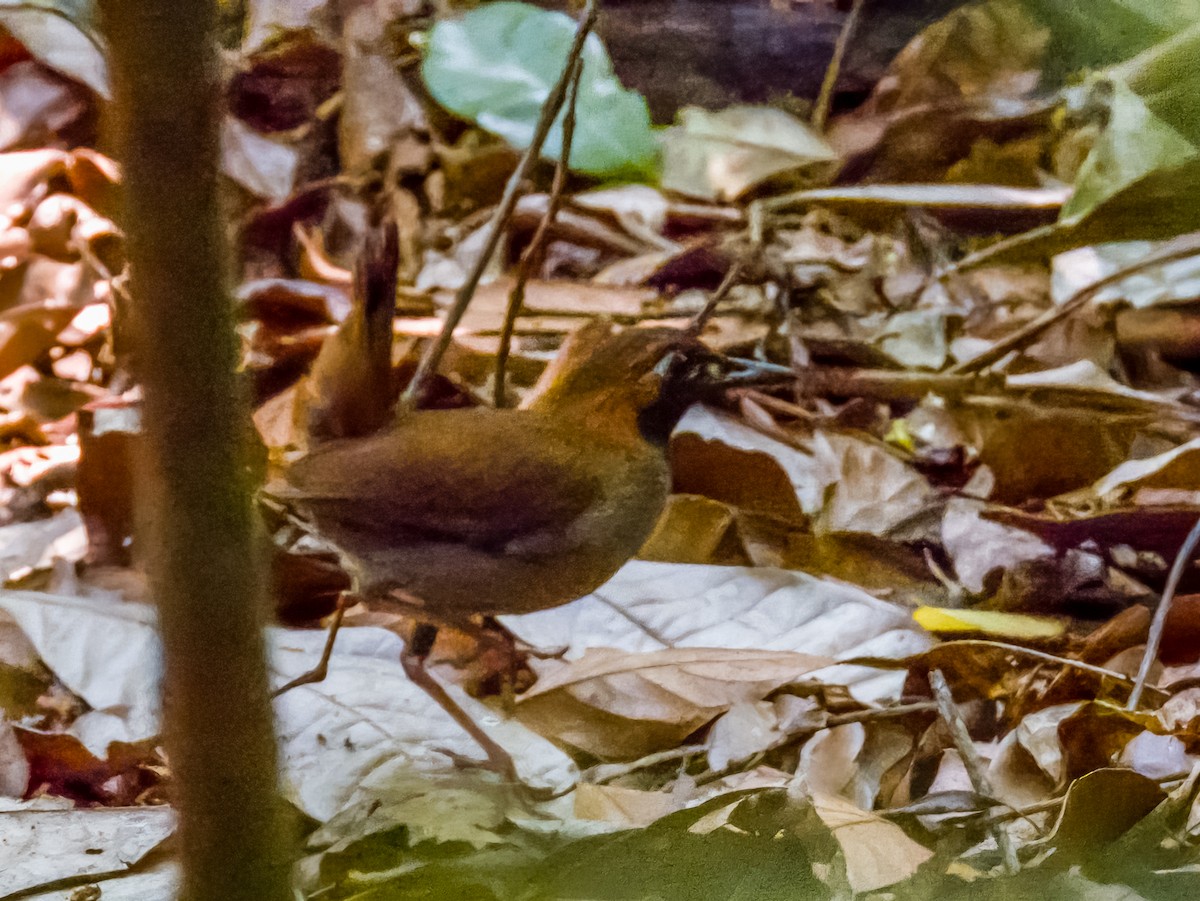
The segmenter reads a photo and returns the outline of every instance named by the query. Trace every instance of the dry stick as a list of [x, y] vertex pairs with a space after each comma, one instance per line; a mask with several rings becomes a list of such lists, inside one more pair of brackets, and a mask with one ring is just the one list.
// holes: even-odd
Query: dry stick
[[[821, 730], [847, 724], [894, 718], [916, 713], [931, 712], [937, 710], [936, 704], [929, 702], [915, 702], [909, 704], [878, 708], [873, 708], [830, 716], [822, 723], [798, 728], [788, 732], [760, 752], [767, 752], [788, 746], [796, 741]], [[681, 747], [653, 753], [635, 761], [624, 763], [596, 765], [584, 774], [584, 780], [596, 784], [604, 784], [646, 768], [666, 762], [672, 762], [704, 753], [709, 749], [703, 745], [687, 745]], [[745, 761], [741, 761], [723, 769], [703, 774], [696, 779], [709, 782], [745, 768]]]
[[584, 773], [581, 781], [592, 784], [606, 784], [633, 773], [664, 763], [680, 761], [705, 753], [708, 749], [703, 745], [686, 745], [653, 753], [634, 761], [611, 764], [600, 764], [591, 768]]
[[1156, 252], [1131, 265], [1122, 268], [1080, 290], [1060, 306], [1046, 312], [981, 354], [949, 368], [944, 374], [955, 375], [976, 372], [993, 364], [1011, 352], [1028, 346], [1049, 328], [1079, 310], [1106, 288], [1146, 269], [1195, 256], [1200, 254], [1200, 235], [1191, 234], [1173, 240]]
[[[975, 793], [980, 796], [991, 797], [993, 791], [982, 761], [957, 708], [942, 670], [934, 668], [930, 671], [928, 677], [942, 719], [948, 728], [955, 746], [963, 763]], [[1014, 875], [1019, 869], [1019, 862], [1012, 838], [1002, 825], [997, 825], [991, 830], [1002, 856], [1004, 872]]]
[[[1039, 813], [1053, 811], [1061, 808], [1069, 796], [1069, 790], [1059, 796], [1018, 808], [1009, 808], [985, 814], [981, 823], [986, 827], [1020, 818], [1027, 819]], [[1188, 774], [1173, 774], [1168, 776], [1155, 780], [1164, 791], [1171, 792], [1183, 785], [1189, 776]]]
[[688, 327], [688, 331], [694, 334], [699, 334], [712, 316], [718, 305], [722, 302], [732, 289], [743, 268], [742, 261], [735, 261], [729, 269], [713, 294], [709, 297], [701, 311], [694, 317]]
[[819, 133], [824, 131], [832, 103], [835, 88], [845, 54], [856, 27], [866, 0], [854, 0], [853, 5], [842, 27], [835, 45], [834, 51], [826, 70], [823, 81], [811, 118], [811, 124]]
[[563, 103], [576, 63], [580, 59], [586, 40], [596, 22], [596, 8], [594, 0], [588, 0], [561, 76], [544, 103], [528, 147], [507, 184], [503, 195], [488, 224], [489, 232], [481, 253], [463, 285], [458, 291], [437, 338], [425, 351], [410, 382], [400, 398], [400, 407], [410, 409], [416, 404], [423, 384], [437, 366], [450, 344], [453, 334], [476, 290], [485, 269], [499, 243], [500, 237], [515, 208], [521, 185], [539, 156], [543, 144]]
[[1126, 708], [1130, 711], [1137, 710], [1150, 670], [1157, 657], [1162, 638], [1169, 609], [1185, 570], [1192, 561], [1197, 545], [1200, 544], [1200, 519], [1188, 534], [1175, 559], [1164, 588], [1162, 596], [1151, 625], [1146, 647]]
[[514, 285], [509, 297], [500, 337], [495, 369], [493, 406], [503, 408], [506, 403], [506, 370], [515, 326], [523, 305], [527, 283], [534, 266], [539, 265], [543, 258], [544, 242], [556, 218], [569, 170], [569, 164], [576, 120], [576, 103], [583, 67], [582, 58], [573, 61], [562, 129], [561, 150], [545, 212], [530, 242], [520, 258]]
[[963, 272], [982, 266], [998, 256], [1005, 255], [1011, 251], [1029, 246], [1035, 246], [1040, 242], [1062, 232], [1065, 227], [1056, 222], [1026, 231], [1000, 240], [966, 256], [941, 270], [936, 278], [944, 280]]
[[1037, 659], [1055, 665], [1073, 669], [1110, 679], [1122, 684], [1133, 685], [1133, 680], [1123, 673], [1078, 660], [1062, 657], [1032, 648], [1000, 641], [985, 639], [960, 639], [951, 643], [956, 646], [964, 645], [995, 648]]
[[290, 856], [285, 850], [263, 637], [264, 616], [248, 461], [249, 412], [236, 373], [238, 357], [224, 256], [225, 241], [218, 198], [220, 88], [214, 0], [103, 0], [99, 5], [112, 68], [115, 99], [109, 131], [123, 167], [123, 225], [127, 233], [138, 375], [144, 389], [144, 462], [137, 543], [149, 567], [164, 653], [164, 729], [172, 773], [172, 799], [178, 810], [182, 901], [284, 901], [289, 898]]
[[884, 400], [902, 400], [919, 399], [931, 393], [950, 398], [1002, 392], [1005, 387], [1005, 380], [1002, 374], [970, 374], [932, 373], [866, 369], [838, 366], [810, 366], [798, 375], [796, 389], [801, 396], [817, 396], [840, 395], [850, 397], [869, 397]]
[[930, 702], [916, 702], [909, 704], [869, 709], [829, 716], [823, 723], [799, 727], [786, 733], [767, 747], [760, 750], [748, 759], [733, 763], [723, 769], [710, 771], [695, 778], [696, 785], [706, 785], [731, 774], [753, 768], [770, 752], [786, 747], [820, 731], [854, 723], [861, 723], [907, 716], [914, 713], [937, 712], [937, 704]]

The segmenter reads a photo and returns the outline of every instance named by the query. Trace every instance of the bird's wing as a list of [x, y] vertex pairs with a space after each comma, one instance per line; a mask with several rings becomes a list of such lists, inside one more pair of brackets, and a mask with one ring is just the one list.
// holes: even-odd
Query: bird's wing
[[291, 490], [283, 496], [311, 512], [319, 527], [360, 534], [370, 542], [414, 543], [424, 541], [451, 541], [496, 550], [544, 532], [565, 529], [602, 495], [601, 480], [583, 457], [587, 444], [543, 415], [530, 411], [422, 411], [375, 438], [326, 444], [293, 465], [287, 477]]

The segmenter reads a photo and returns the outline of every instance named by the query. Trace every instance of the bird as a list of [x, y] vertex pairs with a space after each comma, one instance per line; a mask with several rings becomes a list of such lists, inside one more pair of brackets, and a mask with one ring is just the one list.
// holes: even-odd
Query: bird
[[[324, 679], [342, 613], [352, 600], [407, 616], [420, 624], [409, 637], [401, 660], [410, 679], [428, 692], [485, 751], [487, 767], [515, 780], [511, 758], [475, 723], [424, 668], [439, 626], [478, 634], [478, 617], [533, 612], [562, 605], [595, 591], [641, 549], [662, 513], [672, 487], [667, 440], [688, 407], [716, 393], [736, 374], [754, 367], [713, 352], [700, 341], [694, 327], [626, 327], [596, 318], [570, 335], [522, 407], [406, 410], [370, 434], [342, 437], [348, 430], [330, 425], [337, 405], [325, 404], [320, 437], [267, 493], [290, 508], [337, 552], [353, 586], [340, 600], [319, 665], [275, 692]], [[350, 382], [361, 385], [362, 365], [354, 364]], [[381, 294], [378, 278], [368, 297]], [[325, 394], [347, 402], [335, 389]]]
[[338, 553], [351, 578], [353, 597], [405, 613], [427, 625], [410, 639], [403, 662], [410, 678], [433, 695], [485, 751], [491, 767], [511, 776], [511, 760], [449, 699], [423, 668], [434, 637], [429, 627], [450, 626], [470, 631], [475, 616], [526, 613], [555, 607], [593, 592], [639, 551], [655, 526], [671, 490], [668, 437], [687, 408], [713, 390], [731, 367], [687, 330], [667, 327], [616, 329], [598, 320], [576, 333], [549, 368], [533, 400], [522, 409], [485, 408], [408, 411], [375, 435], [322, 442], [286, 470], [286, 485], [274, 489], [273, 496], [295, 509]]

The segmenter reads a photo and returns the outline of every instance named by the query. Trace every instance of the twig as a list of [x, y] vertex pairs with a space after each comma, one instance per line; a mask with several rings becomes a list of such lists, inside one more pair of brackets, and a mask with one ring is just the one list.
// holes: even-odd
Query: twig
[[708, 299], [702, 309], [693, 319], [688, 327], [688, 331], [697, 334], [701, 332], [715, 311], [718, 305], [722, 302], [732, 289], [743, 268], [742, 261], [734, 261], [726, 273], [718, 287]]
[[983, 265], [998, 257], [1029, 246], [1036, 246], [1041, 242], [1053, 239], [1056, 235], [1064, 231], [1064, 226], [1058, 222], [1053, 222], [1000, 240], [968, 255], [948, 266], [938, 273], [938, 279], [943, 281], [958, 274]]
[[1055, 655], [1035, 649], [1000, 641], [981, 639], [962, 639], [946, 644], [988, 647], [993, 647], [1026, 656], [1059, 666], [1076, 669], [1132, 686], [1134, 681], [1125, 674], [1082, 661]]
[[[983, 797], [992, 797], [993, 790], [984, 767], [984, 763], [977, 750], [959, 713], [946, 680], [940, 669], [934, 669], [929, 672], [928, 678], [942, 719], [950, 731], [951, 737], [963, 763], [975, 793]], [[1014, 875], [1020, 868], [1015, 846], [1009, 833], [1001, 824], [995, 824], [991, 830], [1002, 856], [1004, 872]]]
[[581, 57], [572, 61], [572, 69], [562, 128], [561, 150], [545, 212], [530, 242], [520, 257], [514, 284], [509, 296], [499, 342], [495, 368], [493, 406], [503, 408], [506, 404], [506, 371], [515, 324], [524, 303], [526, 286], [534, 266], [540, 265], [544, 256], [544, 242], [558, 213], [569, 170], [569, 163], [576, 121], [576, 104], [583, 66]]
[[976, 394], [988, 394], [1006, 390], [1003, 375], [962, 373], [931, 373], [832, 366], [808, 366], [798, 373], [796, 391], [801, 396], [822, 397], [832, 395], [851, 397], [869, 397], [886, 401], [919, 399], [930, 393], [949, 398], [956, 398]]
[[1184, 572], [1192, 560], [1197, 546], [1200, 542], [1200, 520], [1198, 520], [1186, 537], [1176, 557], [1163, 590], [1162, 596], [1151, 624], [1146, 647], [1126, 708], [1130, 711], [1136, 710], [1139, 703], [1151, 668], [1157, 657], [1170, 607]]
[[560, 78], [546, 100], [527, 149], [506, 185], [504, 193], [489, 222], [487, 238], [479, 256], [463, 284], [455, 295], [454, 302], [447, 314], [438, 338], [429, 345], [421, 359], [411, 380], [400, 398], [400, 408], [412, 408], [416, 403], [424, 382], [436, 368], [451, 342], [453, 334], [473, 296], [485, 269], [499, 243], [500, 237], [515, 208], [521, 186], [540, 154], [541, 148], [564, 102], [577, 60], [581, 58], [584, 45], [596, 22], [596, 8], [594, 0], [588, 0]]
[[741, 396], [772, 412], [791, 417], [807, 424], [823, 423], [828, 417], [820, 415], [788, 401], [775, 397], [753, 388], [745, 388], [733, 390], [734, 396]]
[[591, 768], [584, 773], [581, 780], [593, 784], [606, 784], [633, 773], [659, 764], [685, 760], [690, 757], [705, 753], [707, 749], [702, 745], [687, 745], [653, 753], [637, 760], [623, 763], [601, 764]]
[[1173, 240], [1159, 250], [1134, 263], [1120, 269], [1081, 289], [1061, 305], [1048, 311], [999, 342], [989, 350], [949, 368], [944, 374], [953, 375], [973, 373], [992, 365], [1011, 352], [1022, 349], [1032, 343], [1049, 328], [1081, 309], [1104, 289], [1146, 269], [1195, 256], [1200, 254], [1200, 235], [1190, 234]]
[[837, 726], [905, 716], [910, 714], [932, 712], [938, 709], [935, 703], [920, 701], [906, 704], [899, 704], [888, 707], [876, 707], [830, 716], [824, 726], [830, 728]]
[[834, 51], [826, 70], [820, 90], [811, 118], [811, 124], [819, 133], [824, 131], [832, 103], [835, 88], [845, 54], [858, 23], [865, 0], [854, 0], [853, 6], [844, 22], [835, 45]]

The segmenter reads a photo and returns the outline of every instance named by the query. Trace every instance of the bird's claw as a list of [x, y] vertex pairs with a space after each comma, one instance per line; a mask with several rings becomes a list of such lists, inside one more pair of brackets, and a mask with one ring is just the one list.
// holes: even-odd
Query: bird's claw
[[318, 683], [324, 681], [328, 673], [328, 665], [322, 664], [290, 681], [272, 692], [270, 698], [275, 699], [295, 688], [305, 685]]
[[523, 799], [532, 802], [547, 802], [566, 793], [549, 787], [534, 787], [525, 782], [518, 774], [511, 758], [505, 753], [489, 753], [486, 758], [477, 758], [462, 754], [445, 747], [437, 747], [435, 750], [449, 758], [456, 768], [465, 769], [476, 769], [494, 773], [499, 777], [504, 785], [517, 791]]

